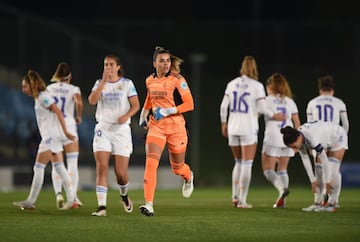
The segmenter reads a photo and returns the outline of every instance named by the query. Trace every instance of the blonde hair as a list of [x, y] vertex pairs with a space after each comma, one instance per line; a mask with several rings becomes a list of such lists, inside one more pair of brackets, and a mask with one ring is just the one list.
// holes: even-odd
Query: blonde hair
[[23, 80], [29, 84], [31, 92], [31, 96], [34, 98], [36, 98], [38, 97], [40, 92], [44, 91], [46, 89], [46, 85], [41, 76], [35, 71], [30, 69], [27, 73], [23, 78]]
[[290, 98], [293, 98], [293, 95], [290, 87], [287, 80], [282, 74], [278, 73], [273, 73], [268, 79], [266, 85], [270, 87], [274, 94], [279, 94], [279, 95], [282, 99], [286, 96]]
[[253, 79], [258, 80], [258, 73], [256, 61], [254, 57], [250, 56], [245, 56], [242, 62], [242, 67], [241, 65], [240, 73], [241, 75], [245, 75]]
[[162, 54], [166, 53], [170, 55], [171, 65], [171, 71], [175, 72], [180, 73], [181, 71], [180, 65], [184, 62], [184, 60], [178, 57], [171, 54], [170, 51], [160, 46], [156, 46], [153, 55], [153, 61], [156, 61], [156, 57], [160, 54]]
[[53, 82], [61, 82], [68, 81], [71, 77], [71, 69], [69, 64], [65, 62], [60, 62], [62, 63], [59, 63], [55, 72], [51, 80]]

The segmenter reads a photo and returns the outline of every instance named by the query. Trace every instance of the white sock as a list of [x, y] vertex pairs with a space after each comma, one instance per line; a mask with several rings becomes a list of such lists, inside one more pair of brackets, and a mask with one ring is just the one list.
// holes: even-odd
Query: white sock
[[239, 197], [240, 187], [240, 181], [241, 165], [241, 160], [237, 159], [235, 159], [235, 163], [232, 172], [232, 198]]
[[51, 173], [52, 179], [53, 188], [55, 193], [55, 195], [62, 192], [62, 180], [60, 175], [59, 175], [54, 167], [54, 164], [56, 163], [52, 163], [52, 169]]
[[323, 200], [323, 198], [326, 192], [325, 185], [323, 181], [322, 168], [322, 164], [320, 163], [315, 163], [315, 174], [316, 180], [318, 184], [318, 188], [317, 186], [316, 191], [314, 194], [314, 203], [319, 204], [321, 204]]
[[318, 186], [315, 188], [314, 199], [314, 204], [320, 205], [322, 203], [323, 199], [323, 195], [319, 187]]
[[67, 166], [67, 170], [71, 179], [73, 185], [74, 195], [75, 193], [75, 198], [77, 198], [77, 194], [79, 181], [78, 161], [78, 157], [79, 153], [77, 152], [73, 152], [71, 153], [67, 153], [66, 156]]
[[339, 172], [338, 176], [339, 182], [339, 190], [338, 195], [336, 200], [336, 204], [339, 204], [339, 199], [342, 186], [342, 175], [340, 171]]
[[263, 173], [267, 180], [278, 190], [279, 194], [280, 195], [281, 195], [284, 188], [283, 184], [280, 178], [277, 173], [274, 170], [268, 169], [263, 172]]
[[107, 196], [108, 188], [104, 186], [96, 186], [96, 194], [99, 208], [101, 206], [106, 206], [107, 202]]
[[240, 182], [240, 194], [239, 199], [240, 203], [245, 204], [246, 204], [247, 197], [250, 184], [251, 180], [252, 173], [252, 168], [253, 160], [248, 160], [246, 161], [242, 161], [241, 163]]
[[277, 173], [280, 178], [280, 180], [281, 180], [284, 187], [284, 188], [288, 188], [289, 186], [289, 178], [287, 170], [279, 170]]
[[67, 200], [69, 202], [73, 202], [75, 198], [75, 196], [71, 180], [65, 168], [64, 163], [65, 162], [59, 161], [57, 162], [53, 162], [53, 168], [55, 168], [57, 173], [59, 174], [62, 179], [62, 183], [66, 194]]
[[127, 195], [128, 192], [129, 182], [127, 184], [123, 185], [118, 184], [120, 195], [123, 196]]
[[330, 183], [333, 189], [332, 188], [332, 192], [329, 197], [328, 203], [331, 204], [335, 205], [338, 199], [340, 193], [341, 175], [339, 175], [340, 173], [340, 166], [341, 162], [335, 158], [333, 157], [329, 157], [329, 161], [330, 179]]
[[44, 177], [44, 172], [46, 165], [38, 162], [36, 161], [33, 167], [34, 175], [33, 173], [33, 178], [29, 195], [27, 199], [30, 203], [35, 204], [36, 201], [43, 185]]

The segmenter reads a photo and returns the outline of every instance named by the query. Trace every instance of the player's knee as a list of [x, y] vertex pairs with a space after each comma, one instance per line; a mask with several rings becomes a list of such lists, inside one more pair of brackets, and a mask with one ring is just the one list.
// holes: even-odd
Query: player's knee
[[149, 170], [149, 169], [152, 170], [156, 170], [158, 168], [160, 157], [157, 153], [149, 153], [148, 155], [147, 153], [146, 160], [146, 169]]

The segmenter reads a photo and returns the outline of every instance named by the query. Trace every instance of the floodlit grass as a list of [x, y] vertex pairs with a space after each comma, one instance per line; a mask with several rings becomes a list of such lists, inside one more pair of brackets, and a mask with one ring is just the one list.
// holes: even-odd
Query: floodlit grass
[[94, 217], [90, 215], [97, 205], [95, 191], [80, 191], [79, 196], [85, 207], [67, 211], [57, 211], [55, 204], [55, 197], [51, 188], [41, 191], [35, 210], [31, 211], [23, 211], [13, 206], [12, 201], [24, 200], [28, 194], [28, 190], [5, 193], [0, 193], [0, 241], [128, 241], [132, 242], [145, 241], [283, 241], [291, 242], [296, 241], [359, 241], [360, 233], [360, 189], [343, 189], [340, 200], [340, 208], [334, 213], [302, 212], [301, 208], [309, 205], [312, 201], [311, 188], [293, 187], [287, 201], [287, 209], [273, 209], [272, 206], [277, 196], [277, 192], [269, 187], [251, 187], [247, 201], [253, 205], [253, 209], [235, 209], [231, 204], [231, 188], [224, 188], [196, 188], [191, 198], [186, 199], [182, 197], [180, 190], [158, 190], [156, 194], [155, 207], [155, 214], [152, 218], [141, 215], [138, 208], [143, 202], [143, 195], [141, 190], [131, 191], [129, 194], [134, 202], [134, 211], [130, 214], [125, 213], [119, 201], [119, 192], [111, 190], [108, 195], [107, 217]]

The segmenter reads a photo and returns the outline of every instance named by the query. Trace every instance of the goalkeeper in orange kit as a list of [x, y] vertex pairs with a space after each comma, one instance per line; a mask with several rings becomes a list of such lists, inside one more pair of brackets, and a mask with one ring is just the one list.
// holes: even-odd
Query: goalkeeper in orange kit
[[[180, 73], [180, 66], [183, 60], [173, 55], [167, 50], [162, 47], [156, 47], [153, 56], [153, 65], [156, 71], [146, 78], [147, 95], [140, 117], [139, 124], [147, 129], [146, 144], [146, 162], [144, 176], [144, 194], [145, 204], [140, 207], [141, 213], [147, 216], [152, 216], [154, 213], [153, 204], [157, 180], [157, 170], [162, 153], [166, 144], [168, 148], [171, 168], [174, 174], [181, 176], [184, 180], [182, 191], [183, 196], [187, 198], [190, 197], [193, 191], [193, 182], [194, 176], [188, 164], [185, 163], [185, 158], [188, 141], [187, 131], [185, 125], [185, 120], [182, 113], [193, 110], [194, 106], [193, 98], [191, 92], [185, 79]], [[176, 106], [174, 93], [178, 93], [181, 98], [181, 104]], [[150, 112], [153, 112], [149, 119], [148, 118]]]

